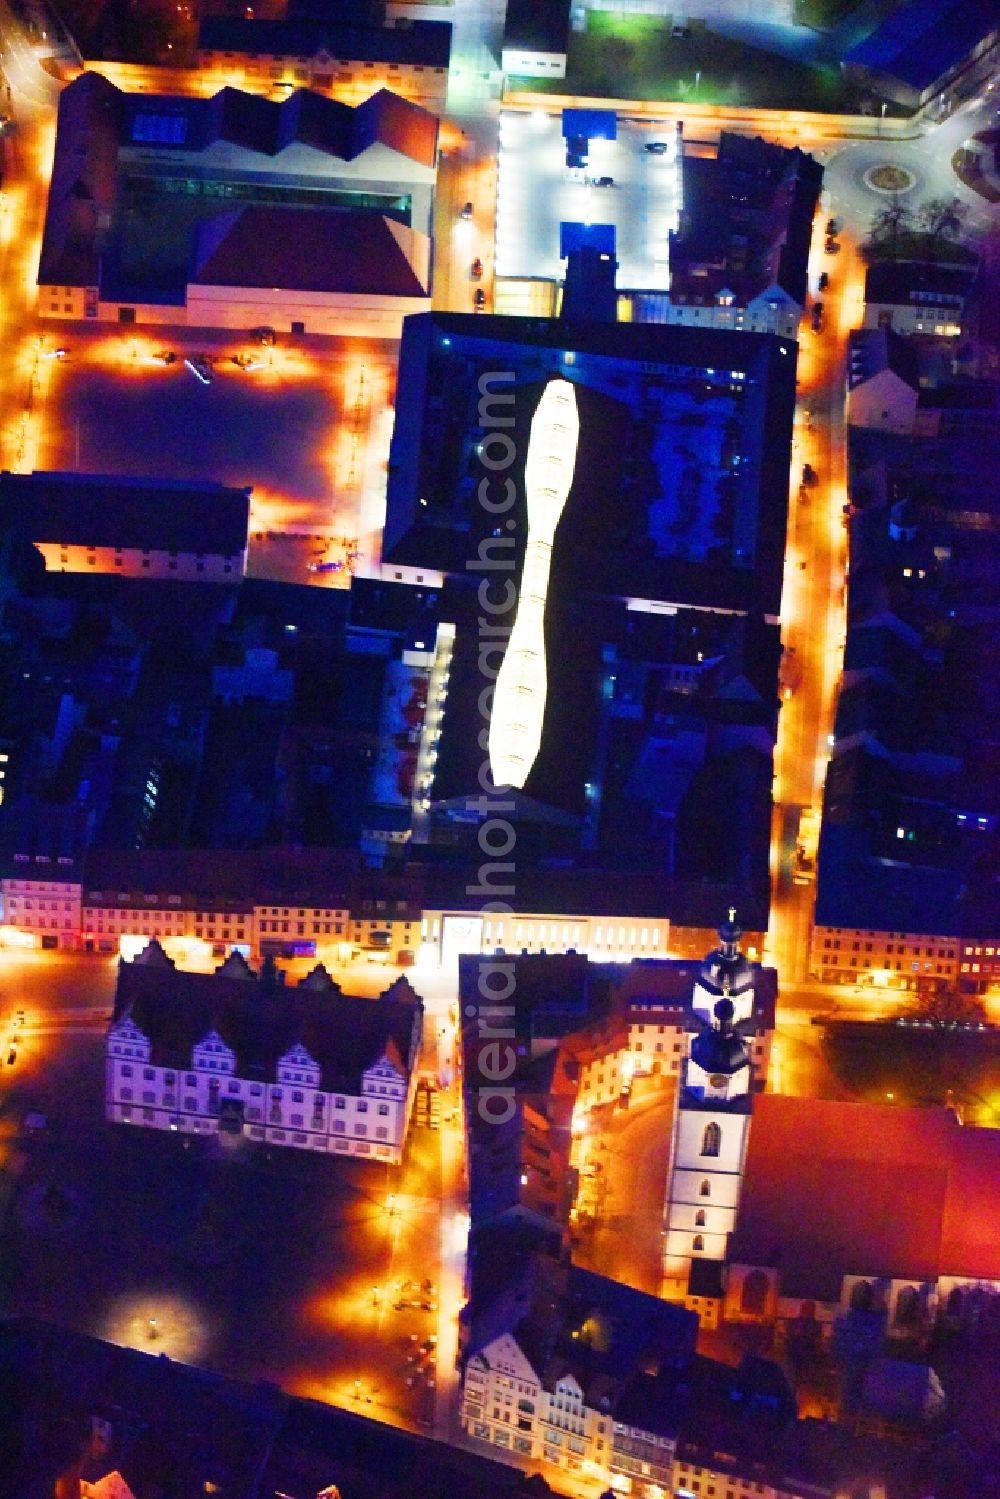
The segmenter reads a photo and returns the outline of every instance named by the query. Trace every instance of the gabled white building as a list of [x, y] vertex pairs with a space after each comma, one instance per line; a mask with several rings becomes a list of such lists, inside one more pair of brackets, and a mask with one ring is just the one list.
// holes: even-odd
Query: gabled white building
[[569, 1266], [557, 1267], [543, 1258], [528, 1269], [524, 1287], [504, 1312], [486, 1306], [483, 1319], [499, 1328], [472, 1350], [464, 1366], [461, 1414], [462, 1428], [476, 1440], [507, 1451], [514, 1462], [551, 1465], [587, 1480], [639, 1495], [652, 1494], [654, 1484], [669, 1485], [676, 1436], [675, 1413], [668, 1395], [677, 1370], [684, 1368], [695, 1347], [696, 1321], [689, 1313], [606, 1278]]
[[377, 1001], [344, 995], [320, 965], [297, 986], [285, 988], [273, 966], [257, 975], [239, 955], [232, 955], [213, 975], [179, 972], [154, 941], [133, 963], [121, 963], [115, 1013], [107, 1037], [106, 1112], [111, 1121], [188, 1133], [242, 1135], [257, 1142], [369, 1157], [397, 1164], [401, 1160], [414, 1092], [422, 1026], [422, 1002], [402, 978]]

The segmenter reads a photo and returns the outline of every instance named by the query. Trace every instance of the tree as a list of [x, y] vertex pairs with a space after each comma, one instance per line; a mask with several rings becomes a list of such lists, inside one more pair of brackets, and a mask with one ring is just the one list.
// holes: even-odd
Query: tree
[[958, 198], [941, 197], [928, 200], [919, 207], [916, 214], [917, 228], [929, 238], [928, 253], [932, 259], [937, 248], [943, 250], [946, 243], [955, 241], [961, 233], [966, 212], [965, 207]]
[[986, 1022], [986, 1011], [982, 1001], [975, 996], [966, 995], [953, 990], [943, 990], [939, 992], [920, 994], [900, 1013], [899, 1018], [919, 1021], [941, 1029], [951, 1029], [961, 1025], [976, 1025]]
[[863, 248], [863, 256], [868, 262], [886, 259], [896, 260], [899, 250], [900, 241], [913, 233], [914, 224], [912, 211], [897, 199], [873, 215], [869, 236]]

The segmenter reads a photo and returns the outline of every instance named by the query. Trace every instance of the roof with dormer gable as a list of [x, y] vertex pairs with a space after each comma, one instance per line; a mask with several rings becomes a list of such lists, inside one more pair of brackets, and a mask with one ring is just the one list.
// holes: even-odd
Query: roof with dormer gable
[[191, 1065], [193, 1048], [213, 1032], [235, 1053], [235, 1075], [276, 1081], [278, 1061], [300, 1044], [320, 1068], [320, 1087], [326, 1091], [360, 1094], [364, 1073], [385, 1058], [405, 1076], [417, 1059], [422, 1003], [415, 993], [377, 1000], [343, 994], [335, 984], [321, 985], [314, 969], [309, 982], [287, 987], [272, 968], [269, 981], [243, 964], [225, 964], [213, 974], [179, 971], [156, 944], [150, 944], [135, 962], [120, 964], [112, 1028], [128, 1018], [151, 1043], [150, 1064], [181, 1069]]

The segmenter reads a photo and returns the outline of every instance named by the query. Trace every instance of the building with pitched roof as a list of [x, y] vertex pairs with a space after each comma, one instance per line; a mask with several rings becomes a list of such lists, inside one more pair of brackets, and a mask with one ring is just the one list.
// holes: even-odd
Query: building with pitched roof
[[96, 73], [84, 73], [65, 89], [60, 100], [56, 146], [38, 277], [41, 315], [134, 323], [166, 323], [249, 328], [266, 323], [284, 331], [398, 337], [403, 315], [429, 306], [430, 242], [438, 142], [438, 118], [383, 87], [355, 107], [301, 87], [277, 102], [227, 86], [210, 98], [125, 92]]
[[896, 433], [910, 433], [914, 429], [920, 385], [917, 356], [909, 342], [889, 326], [854, 330], [848, 338], [847, 419], [851, 425]]
[[241, 1135], [252, 1141], [400, 1163], [415, 1089], [423, 1016], [422, 1002], [404, 978], [394, 982], [377, 1001], [345, 995], [320, 964], [297, 985], [285, 987], [282, 972], [267, 962], [257, 973], [235, 952], [212, 975], [179, 971], [154, 940], [131, 962], [121, 962], [114, 1011], [107, 1035], [106, 1113], [110, 1121], [188, 1133]]
[[72, 473], [11, 474], [0, 473], [0, 517], [36, 545], [49, 572], [105, 573], [124, 577], [235, 584], [245, 575], [251, 488], [236, 489], [215, 483]]
[[436, 113], [444, 113], [451, 43], [451, 22], [407, 18], [404, 24], [385, 26], [349, 24], [302, 15], [288, 15], [282, 20], [246, 19], [242, 16], [213, 15], [203, 18], [198, 33], [197, 63], [199, 70], [244, 79], [249, 87], [258, 87], [265, 78], [273, 87], [303, 85], [350, 103], [357, 103], [383, 87]]
[[694, 1350], [697, 1324], [693, 1314], [606, 1278], [535, 1252], [518, 1266], [513, 1296], [508, 1284], [499, 1321], [482, 1301], [468, 1320], [461, 1415], [462, 1428], [477, 1440], [508, 1451], [519, 1464], [536, 1460], [609, 1483], [615, 1473], [641, 1473], [647, 1484], [669, 1485], [677, 1427], [672, 1376], [688, 1362]]
[[[705, 958], [693, 986], [687, 1030], [692, 1031], [680, 1064], [673, 1122], [673, 1137], [664, 1221], [663, 1294], [674, 1299], [718, 1300], [728, 1237], [736, 1221], [755, 1094], [765, 1082], [768, 1050], [752, 1038], [768, 1035], [774, 1026], [772, 998], [776, 987], [773, 972], [751, 964], [739, 949], [742, 933], [732, 908], [719, 929], [719, 946]], [[717, 1266], [716, 1277], [706, 1266]]]
[[715, 158], [688, 153], [682, 161], [683, 201], [678, 227], [670, 235], [670, 303], [663, 311], [665, 321], [696, 326], [773, 332], [795, 339], [807, 298], [807, 269], [813, 224], [824, 172], [815, 158], [797, 148], [790, 150], [767, 141], [723, 131]]
[[1000, 1292], [1000, 1257], [995, 1189], [1000, 1172], [1000, 1130], [963, 1127], [951, 1109], [840, 1102], [765, 1094], [756, 1100], [746, 1159], [743, 1196], [728, 1248], [724, 1315], [732, 1321], [788, 1320], [804, 1316], [828, 1323], [852, 1307], [881, 1311], [891, 1329], [908, 1333], [929, 1324], [934, 1313], [948, 1305], [954, 1312], [978, 1286]]
[[941, 337], [958, 337], [962, 333], [966, 303], [976, 277], [975, 267], [919, 261], [880, 261], [868, 267], [865, 278], [864, 311], [863, 327], [868, 328], [890, 328], [901, 334], [919, 333]]

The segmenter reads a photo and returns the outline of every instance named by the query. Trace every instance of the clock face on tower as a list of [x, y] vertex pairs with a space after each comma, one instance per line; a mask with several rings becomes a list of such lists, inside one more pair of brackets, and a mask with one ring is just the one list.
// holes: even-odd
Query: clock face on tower
[[726, 1076], [721, 1074], [714, 1074], [709, 1077], [710, 1086], [714, 1089], [725, 1089], [727, 1085], [728, 1080]]

